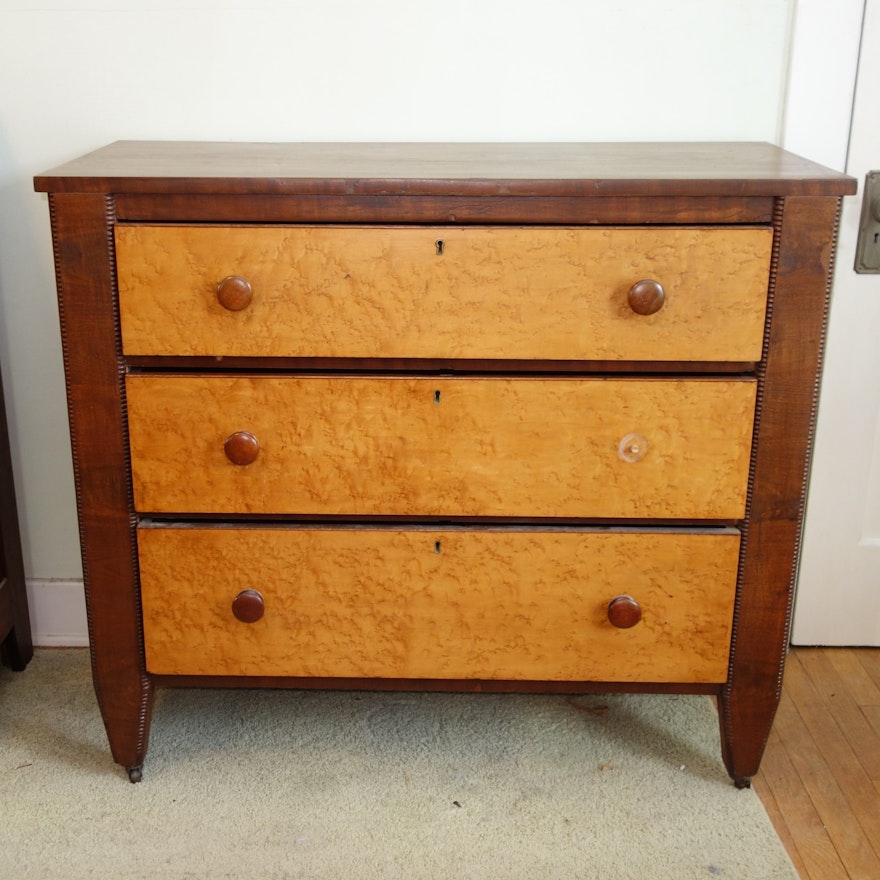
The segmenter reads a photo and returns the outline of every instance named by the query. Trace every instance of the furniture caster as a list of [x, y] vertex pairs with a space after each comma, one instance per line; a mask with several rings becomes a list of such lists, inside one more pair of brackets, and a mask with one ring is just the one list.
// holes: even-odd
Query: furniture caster
[[747, 789], [751, 788], [751, 777], [735, 777], [733, 781], [736, 788], [739, 789]]
[[126, 768], [130, 782], [133, 783], [139, 783], [142, 779], [142, 766], [134, 766]]

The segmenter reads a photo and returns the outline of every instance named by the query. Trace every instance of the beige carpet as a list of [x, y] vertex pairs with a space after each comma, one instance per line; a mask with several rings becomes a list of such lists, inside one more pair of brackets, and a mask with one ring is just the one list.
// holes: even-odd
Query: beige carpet
[[110, 758], [91, 685], [87, 652], [40, 650], [24, 674], [0, 669], [0, 874], [8, 880], [171, 878], [386, 878], [663, 880], [722, 877], [731, 880], [793, 880], [795, 873], [755, 793], [733, 788], [720, 762], [716, 718], [709, 698], [672, 696], [547, 697], [543, 696], [386, 694], [265, 691], [161, 691], [143, 783], [132, 785]]

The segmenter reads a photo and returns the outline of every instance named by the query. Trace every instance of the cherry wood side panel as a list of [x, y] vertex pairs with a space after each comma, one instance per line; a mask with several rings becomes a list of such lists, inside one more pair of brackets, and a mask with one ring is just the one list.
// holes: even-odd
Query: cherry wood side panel
[[118, 335], [113, 285], [112, 201], [99, 195], [51, 195], [50, 201], [77, 501], [95, 688], [115, 761], [128, 767], [141, 765], [146, 751], [153, 689], [144, 669], [135, 541], [128, 474], [124, 389], [118, 349]]
[[791, 197], [782, 202], [779, 251], [771, 299], [766, 362], [759, 379], [758, 422], [750, 482], [749, 521], [743, 536], [744, 548], [730, 679], [720, 701], [724, 755], [730, 775], [741, 782], [756, 774], [778, 703], [789, 628], [811, 450], [839, 204], [839, 199]]
[[[739, 519], [744, 511], [756, 386], [752, 379], [578, 379], [402, 377], [176, 376], [137, 374], [127, 378], [135, 503], [141, 513], [185, 513], [528, 517], [587, 517]], [[239, 454], [230, 447], [247, 440]]]
[[[723, 682], [726, 678], [740, 535], [733, 530], [705, 532], [458, 529], [280, 528], [189, 528], [140, 528], [139, 535], [148, 670], [158, 674], [413, 678]], [[609, 623], [609, 602], [623, 594], [630, 595], [641, 611], [623, 630]], [[244, 590], [249, 601], [247, 622], [241, 621], [241, 597]]]
[[[531, 227], [291, 227], [122, 225], [115, 229], [123, 348], [126, 355], [263, 356], [382, 358], [481, 358], [673, 361], [756, 361], [761, 351], [772, 234], [770, 227], [553, 228]], [[666, 297], [655, 314], [637, 314], [627, 300], [631, 286], [648, 278], [662, 285]], [[217, 284], [229, 276], [246, 278], [253, 296], [230, 311], [218, 301]]]

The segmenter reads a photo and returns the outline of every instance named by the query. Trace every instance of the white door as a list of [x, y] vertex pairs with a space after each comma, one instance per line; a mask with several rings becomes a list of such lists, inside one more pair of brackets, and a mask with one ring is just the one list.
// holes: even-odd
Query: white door
[[792, 639], [796, 645], [880, 645], [880, 274], [855, 274], [853, 267], [866, 171], [880, 168], [880, 126], [876, 120], [880, 87], [880, 0], [866, 0], [846, 171], [859, 180], [859, 196], [844, 199], [824, 370]]

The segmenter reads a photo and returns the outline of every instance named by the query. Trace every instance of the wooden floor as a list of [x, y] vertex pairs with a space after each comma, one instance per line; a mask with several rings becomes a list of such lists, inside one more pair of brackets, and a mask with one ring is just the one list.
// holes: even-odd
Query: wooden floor
[[760, 773], [752, 781], [803, 880], [878, 880], [880, 876], [880, 649], [798, 648], [789, 653], [782, 698]]

